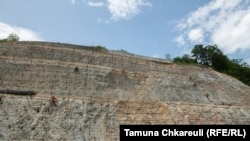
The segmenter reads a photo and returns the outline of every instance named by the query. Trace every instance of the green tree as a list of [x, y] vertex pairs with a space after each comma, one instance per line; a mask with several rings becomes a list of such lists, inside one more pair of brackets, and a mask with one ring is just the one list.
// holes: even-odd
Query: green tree
[[171, 55], [170, 54], [166, 54], [165, 57], [165, 59], [170, 60], [171, 60]]
[[205, 65], [210, 66], [214, 69], [220, 72], [225, 73], [234, 77], [244, 83], [250, 86], [250, 67], [245, 61], [244, 63], [242, 59], [231, 59], [231, 60], [225, 55], [223, 53], [216, 45], [209, 45], [205, 47], [202, 46], [204, 45], [195, 45], [192, 51], [191, 50], [192, 56], [185, 54], [181, 57], [175, 57], [173, 61], [173, 62], [178, 63], [196, 63]]
[[207, 64], [205, 65], [213, 66], [213, 61], [211, 60], [215, 57], [213, 56], [216, 56], [216, 58], [221, 58], [219, 59], [223, 58], [223, 54], [221, 50], [219, 49], [218, 48], [216, 45], [209, 45], [205, 47], [206, 55], [207, 59], [206, 57], [206, 62]]
[[198, 63], [202, 64], [206, 61], [204, 59], [206, 58], [205, 49], [204, 50], [203, 45], [195, 45], [195, 46], [191, 52], [193, 55], [191, 56], [195, 58], [195, 62]]
[[7, 37], [7, 41], [10, 41], [15, 42], [19, 41], [19, 36], [13, 33], [9, 34], [9, 36]]
[[[196, 45], [192, 51], [192, 57], [194, 57], [196, 62], [197, 63], [209, 66], [213, 66], [212, 57], [215, 62], [217, 57], [221, 59], [223, 58], [223, 54], [221, 50], [218, 49], [217, 45], [209, 45], [205, 47], [202, 46], [204, 45]], [[215, 55], [217, 56], [213, 58], [214, 55]]]
[[107, 51], [108, 49], [106, 47], [99, 45], [95, 46], [93, 46], [95, 50], [102, 51]]
[[216, 70], [222, 72], [224, 72], [228, 70], [229, 68], [229, 59], [227, 58], [228, 57], [222, 54], [218, 54], [216, 53], [214, 54], [213, 54], [211, 59], [212, 67]]
[[232, 76], [236, 78], [246, 84], [250, 86], [250, 68], [248, 64], [242, 61], [244, 60], [241, 59], [233, 59], [229, 61], [229, 68], [226, 72], [227, 74]]
[[185, 54], [181, 57], [175, 57], [173, 60], [173, 62], [178, 63], [182, 63], [187, 64], [192, 63], [196, 63], [194, 59], [189, 55], [187, 54]]

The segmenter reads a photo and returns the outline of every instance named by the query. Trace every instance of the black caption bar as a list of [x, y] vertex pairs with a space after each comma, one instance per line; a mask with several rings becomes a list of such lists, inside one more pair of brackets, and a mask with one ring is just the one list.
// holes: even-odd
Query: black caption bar
[[239, 141], [249, 141], [250, 139], [250, 125], [120, 125], [120, 141], [125, 141], [133, 139], [157, 139], [157, 141], [172, 139], [186, 139], [194, 141], [208, 140], [209, 141], [218, 141], [224, 139], [231, 139]]

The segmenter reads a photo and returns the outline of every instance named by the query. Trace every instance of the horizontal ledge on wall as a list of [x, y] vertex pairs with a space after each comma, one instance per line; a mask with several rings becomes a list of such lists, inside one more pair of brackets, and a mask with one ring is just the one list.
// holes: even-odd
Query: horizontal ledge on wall
[[5, 90], [0, 90], [0, 93], [5, 94], [21, 95], [35, 95], [38, 93], [34, 91], [20, 90], [11, 90], [7, 89]]

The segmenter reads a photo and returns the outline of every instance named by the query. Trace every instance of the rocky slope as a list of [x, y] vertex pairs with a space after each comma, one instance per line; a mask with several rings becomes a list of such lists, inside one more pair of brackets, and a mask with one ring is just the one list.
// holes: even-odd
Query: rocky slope
[[[19, 42], [15, 43], [0, 43], [0, 88], [2, 97], [0, 103], [0, 140], [84, 140], [119, 140], [119, 124], [250, 124], [250, 87], [229, 76], [219, 73], [207, 67], [186, 65], [180, 66], [165, 60], [121, 53], [113, 51], [105, 51], [90, 47], [57, 43], [35, 42]], [[25, 94], [6, 93], [8, 90], [26, 92], [32, 91], [37, 93], [35, 95]], [[58, 100], [55, 107], [51, 100], [51, 96], [57, 96]], [[80, 72], [73, 72], [77, 65]]]

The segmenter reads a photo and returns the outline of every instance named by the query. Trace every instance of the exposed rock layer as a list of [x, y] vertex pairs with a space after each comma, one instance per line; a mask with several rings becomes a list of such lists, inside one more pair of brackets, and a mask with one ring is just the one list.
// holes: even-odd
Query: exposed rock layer
[[[220, 73], [206, 67], [185, 65], [183, 66], [176, 65], [166, 60], [145, 57], [120, 53], [113, 51], [104, 51], [89, 47], [55, 43], [31, 42], [19, 42], [15, 43], [0, 43], [0, 90], [17, 90], [36, 91], [37, 95], [18, 95], [6, 94], [2, 91], [3, 95], [0, 107], [0, 140], [8, 139], [13, 140], [17, 139], [32, 140], [108, 140], [119, 140], [119, 124], [250, 124], [250, 87], [229, 76]], [[52, 94], [58, 97], [58, 101], [55, 107], [51, 101]], [[79, 72], [74, 72], [75, 66], [79, 66]]]

